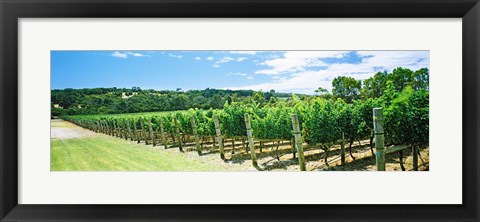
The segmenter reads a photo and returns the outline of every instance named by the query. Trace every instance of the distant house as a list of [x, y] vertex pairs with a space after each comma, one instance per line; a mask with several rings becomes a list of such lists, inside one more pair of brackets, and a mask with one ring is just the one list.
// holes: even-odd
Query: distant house
[[122, 96], [120, 96], [124, 99], [127, 99], [138, 94], [138, 92], [132, 92], [132, 95], [126, 95], [126, 92], [122, 92]]

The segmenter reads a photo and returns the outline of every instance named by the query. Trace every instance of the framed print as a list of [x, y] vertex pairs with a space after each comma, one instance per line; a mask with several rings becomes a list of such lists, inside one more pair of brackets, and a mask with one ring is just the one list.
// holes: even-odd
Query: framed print
[[0, 215], [2, 221], [88, 220], [162, 220], [166, 221], [191, 220], [359, 221], [363, 220], [412, 221], [448, 220], [453, 221], [478, 221], [478, 111], [479, 1], [420, 0], [416, 1], [245, 1], [93, 1], [86, 0], [42, 1], [21, 1], [1, 1], [1, 110]]

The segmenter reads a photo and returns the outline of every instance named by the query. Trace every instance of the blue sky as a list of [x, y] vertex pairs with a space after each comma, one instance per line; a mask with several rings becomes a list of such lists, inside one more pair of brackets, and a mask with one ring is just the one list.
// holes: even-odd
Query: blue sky
[[130, 88], [137, 85], [143, 89], [172, 90], [180, 87], [184, 90], [212, 88], [225, 89], [250, 89], [267, 91], [273, 89], [279, 92], [288, 92], [314, 94], [314, 90], [321, 87], [331, 90], [331, 80], [338, 76], [349, 76], [359, 79], [365, 79], [372, 76], [379, 71], [390, 71], [397, 67], [403, 67], [415, 70], [425, 67], [429, 68], [429, 51], [131, 51], [120, 50], [116, 51], [51, 51], [51, 89], [78, 88], [111, 87]]

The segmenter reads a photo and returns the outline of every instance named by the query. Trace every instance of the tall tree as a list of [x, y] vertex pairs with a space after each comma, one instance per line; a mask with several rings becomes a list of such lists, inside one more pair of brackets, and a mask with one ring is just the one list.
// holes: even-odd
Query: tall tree
[[394, 69], [390, 75], [387, 76], [388, 80], [392, 81], [395, 88], [398, 92], [402, 91], [406, 86], [411, 84], [413, 81], [413, 71], [407, 68], [403, 68], [399, 67], [399, 68]]
[[410, 84], [413, 89], [418, 90], [428, 90], [429, 88], [429, 72], [428, 68], [423, 68], [416, 71], [412, 74], [411, 82]]
[[315, 90], [314, 91], [316, 95], [321, 94], [319, 95], [326, 94], [328, 93], [328, 90], [321, 87], [319, 87]]
[[350, 103], [355, 99], [359, 99], [360, 97], [361, 84], [361, 80], [357, 80], [351, 77], [341, 76], [340, 76], [333, 79], [332, 84], [333, 88], [332, 90], [333, 96], [338, 97], [336, 98], [341, 98]]
[[387, 78], [389, 74], [385, 71], [383, 72], [377, 72], [374, 76], [364, 80], [363, 85], [361, 91], [361, 97], [364, 99], [373, 98], [377, 98], [381, 96], [386, 88], [386, 84]]

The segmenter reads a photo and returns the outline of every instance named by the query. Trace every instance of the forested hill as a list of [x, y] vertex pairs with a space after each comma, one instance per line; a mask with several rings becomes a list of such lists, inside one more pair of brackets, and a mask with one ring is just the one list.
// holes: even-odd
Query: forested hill
[[62, 89], [57, 89], [51, 90], [51, 103], [53, 116], [66, 115], [89, 114], [126, 113], [158, 111], [185, 110], [191, 108], [207, 109], [211, 108], [216, 109], [221, 109], [226, 101], [248, 102], [251, 98], [256, 97], [259, 102], [269, 102], [273, 96], [275, 99], [291, 97], [290, 93], [279, 93], [272, 90], [268, 92], [258, 92], [251, 90], [227, 90], [217, 89], [191, 90], [183, 92], [179, 87], [176, 91], [166, 90], [159, 91], [151, 89], [145, 90], [138, 87], [126, 88], [119, 88], [115, 88]]

